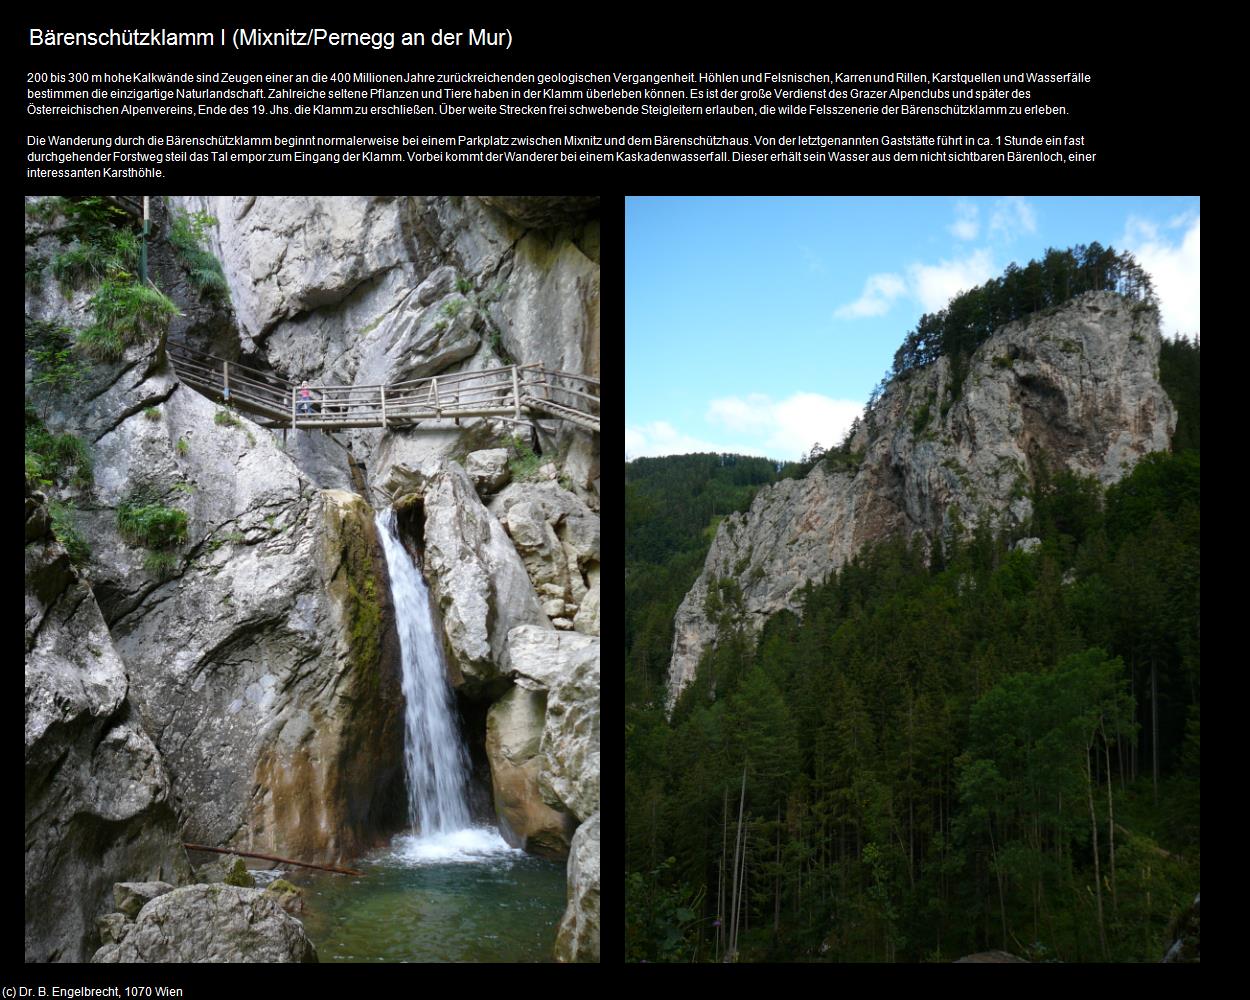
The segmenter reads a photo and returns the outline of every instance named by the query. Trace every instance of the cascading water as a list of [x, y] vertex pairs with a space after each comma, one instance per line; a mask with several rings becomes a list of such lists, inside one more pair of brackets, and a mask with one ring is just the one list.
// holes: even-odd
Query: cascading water
[[457, 722], [441, 648], [422, 575], [400, 541], [394, 509], [379, 511], [376, 520], [388, 567], [402, 658], [402, 682], [406, 708], [405, 760], [408, 779], [409, 818], [416, 836], [426, 839], [466, 829], [471, 825], [467, 803], [468, 760]]
[[320, 961], [534, 961], [550, 956], [552, 938], [565, 904], [564, 866], [511, 848], [493, 827], [471, 827], [467, 800], [469, 767], [446, 674], [441, 642], [422, 574], [401, 544], [394, 510], [379, 512], [376, 522], [387, 562], [401, 650], [406, 716], [405, 754], [413, 835], [396, 837], [389, 848], [355, 860], [368, 871], [368, 878], [353, 881], [309, 871], [295, 877], [308, 888], [305, 926], [318, 945]]

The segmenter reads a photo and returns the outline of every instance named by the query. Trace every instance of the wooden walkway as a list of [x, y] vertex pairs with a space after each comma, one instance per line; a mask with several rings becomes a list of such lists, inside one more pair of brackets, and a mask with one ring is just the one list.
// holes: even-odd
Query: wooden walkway
[[278, 376], [181, 345], [168, 344], [168, 354], [181, 381], [204, 395], [248, 414], [264, 427], [332, 430], [354, 428], [408, 428], [425, 421], [479, 416], [501, 418], [521, 422], [536, 415], [558, 418], [598, 433], [600, 429], [600, 381], [583, 375], [546, 369], [536, 364], [443, 375], [385, 385], [344, 386], [308, 384], [312, 400], [300, 402], [298, 386]]

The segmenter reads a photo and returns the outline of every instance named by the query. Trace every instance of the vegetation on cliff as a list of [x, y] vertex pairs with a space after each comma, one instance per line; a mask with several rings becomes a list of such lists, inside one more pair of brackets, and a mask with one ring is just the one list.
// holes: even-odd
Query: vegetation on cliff
[[[735, 922], [738, 960], [943, 961], [993, 947], [1038, 961], [1158, 961], [1167, 947], [1169, 921], [1191, 902], [1200, 882], [1200, 491], [1198, 346], [1180, 339], [1166, 346], [1161, 375], [1179, 415], [1173, 454], [1152, 453], [1111, 488], [1058, 468], [1036, 470], [1027, 546], [976, 525], [953, 545], [895, 538], [864, 551], [830, 579], [805, 591], [802, 618], [783, 612], [769, 621], [756, 643], [736, 622], [734, 586], [714, 587], [722, 631], [667, 721], [662, 708], [674, 609], [696, 576], [718, 514], [747, 505], [758, 483], [728, 489], [732, 456], [686, 456], [627, 465], [626, 804], [627, 955], [634, 961], [710, 961], [723, 957]], [[706, 494], [724, 497], [721, 510], [693, 502]], [[761, 462], [759, 483], [777, 468]]]

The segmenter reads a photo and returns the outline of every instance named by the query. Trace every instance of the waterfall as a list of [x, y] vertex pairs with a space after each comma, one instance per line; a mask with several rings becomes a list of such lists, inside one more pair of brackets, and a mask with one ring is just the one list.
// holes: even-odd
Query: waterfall
[[395, 511], [388, 508], [375, 516], [387, 563], [402, 657], [402, 683], [406, 706], [405, 761], [408, 780], [409, 817], [416, 836], [428, 838], [469, 828], [470, 820], [467, 802], [468, 757], [459, 731], [440, 640], [423, 576], [400, 542]]

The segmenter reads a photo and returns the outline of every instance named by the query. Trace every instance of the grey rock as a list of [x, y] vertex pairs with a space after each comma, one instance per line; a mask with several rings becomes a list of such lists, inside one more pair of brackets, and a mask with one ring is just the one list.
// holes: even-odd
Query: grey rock
[[96, 963], [153, 962], [317, 962], [316, 950], [299, 921], [285, 912], [273, 893], [264, 890], [218, 885], [195, 885], [174, 890], [151, 901], [140, 910], [134, 924], [120, 941], [103, 945], [91, 960]]
[[566, 675], [572, 672], [576, 655], [589, 648], [598, 648], [598, 638], [576, 633], [565, 634], [548, 628], [524, 624], [513, 629], [508, 633], [506, 667], [508, 674], [518, 685], [534, 691], [555, 689]]
[[[600, 645], [596, 640], [573, 654], [568, 666], [548, 693], [543, 735], [540, 750], [543, 760], [539, 775], [539, 784], [546, 801], [570, 812], [582, 821], [600, 809]], [[579, 634], [571, 633], [562, 640]]]
[[576, 829], [569, 856], [567, 882], [568, 904], [558, 927], [554, 952], [556, 960], [562, 962], [598, 962], [600, 957], [600, 819], [597, 811]]
[[135, 918], [142, 907], [149, 901], [174, 889], [173, 885], [160, 881], [150, 882], [123, 882], [115, 883], [113, 889], [114, 904], [118, 912], [131, 919]]
[[508, 215], [524, 226], [539, 228], [551, 228], [583, 222], [588, 218], [598, 214], [600, 206], [599, 196], [557, 197], [535, 196], [503, 197], [497, 196], [478, 196], [479, 200]]
[[484, 508], [467, 474], [457, 463], [448, 462], [425, 468], [424, 502], [425, 516], [425, 574], [442, 616], [445, 635], [459, 676], [456, 680], [470, 693], [507, 687], [501, 680], [499, 666], [507, 650], [509, 631], [520, 624], [546, 625], [546, 620], [525, 568], [499, 522]]
[[546, 692], [514, 687], [490, 707], [487, 716], [486, 749], [490, 765], [494, 805], [502, 833], [510, 844], [544, 856], [562, 858], [567, 855], [575, 821], [566, 811], [554, 809], [544, 801], [538, 779], [543, 760], [539, 755], [546, 709]]
[[119, 912], [113, 912], [97, 918], [97, 930], [102, 944], [106, 944], [120, 942], [129, 929], [130, 922], [125, 915]]
[[464, 468], [473, 481], [480, 493], [495, 493], [506, 484], [510, 476], [508, 450], [504, 448], [478, 450], [470, 453], [466, 457]]
[[119, 880], [136, 877], [181, 882], [190, 874], [172, 803], [169, 777], [155, 746], [135, 716], [128, 694], [126, 673], [90, 588], [48, 531], [39, 494], [28, 494], [25, 613], [25, 957], [27, 962], [82, 961], [88, 957], [97, 932], [97, 919], [112, 909], [112, 886]]
[[600, 632], [600, 569], [596, 566], [589, 569], [587, 574], [590, 582], [590, 588], [579, 607], [573, 620], [575, 629], [580, 632], [598, 636]]
[[895, 533], [950, 538], [959, 524], [974, 525], [983, 514], [998, 529], [1020, 525], [1032, 514], [1024, 495], [1030, 485], [1030, 456], [1039, 449], [1074, 472], [1095, 476], [1105, 485], [1122, 477], [1143, 454], [1168, 448], [1176, 417], [1156, 374], [1160, 342], [1156, 315], [1105, 291], [1082, 295], [1050, 314], [1038, 314], [1002, 327], [973, 354], [959, 401], [944, 416], [933, 412], [919, 436], [912, 429], [926, 401], [943, 398], [952, 373], [946, 358], [889, 385], [851, 446], [865, 455], [857, 471], [832, 471], [819, 464], [804, 480], [786, 480], [761, 490], [747, 513], [730, 515], [720, 523], [702, 573], [678, 609], [668, 684], [668, 707], [692, 679], [703, 651], [716, 639], [708, 605], [714, 580], [736, 578], [743, 596], [738, 620], [755, 636], [770, 616], [784, 608], [801, 614], [799, 595], [806, 584], [826, 578], [868, 543]]
[[1033, 537], [1025, 537], [1017, 540], [1012, 546], [1012, 551], [1021, 551], [1027, 553], [1033, 552], [1042, 546], [1041, 538]]
[[[524, 562], [526, 570], [536, 589], [544, 594], [572, 604], [580, 604], [590, 589], [590, 578], [598, 572], [600, 556], [600, 518], [580, 498], [553, 482], [516, 482], [508, 486], [491, 501], [490, 509], [500, 520]], [[549, 617], [562, 617], [565, 610], [561, 609]]]

